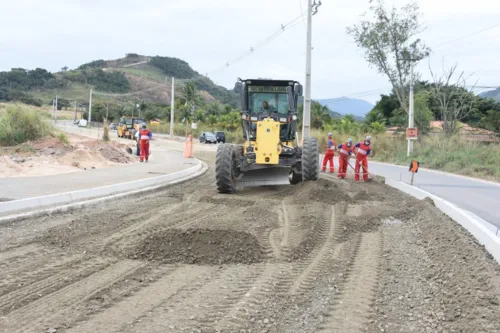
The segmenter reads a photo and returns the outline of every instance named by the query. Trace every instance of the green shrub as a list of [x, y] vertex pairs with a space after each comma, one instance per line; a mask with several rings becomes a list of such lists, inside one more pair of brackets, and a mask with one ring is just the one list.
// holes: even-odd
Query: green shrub
[[10, 146], [20, 144], [24, 142], [36, 140], [52, 133], [54, 128], [44, 118], [41, 111], [27, 107], [27, 106], [16, 104], [14, 105], [9, 105], [5, 108], [0, 110], [0, 145], [5, 146]]
[[60, 141], [62, 143], [65, 145], [68, 145], [69, 144], [69, 140], [66, 134], [61, 132], [61, 133], [58, 134], [57, 137]]

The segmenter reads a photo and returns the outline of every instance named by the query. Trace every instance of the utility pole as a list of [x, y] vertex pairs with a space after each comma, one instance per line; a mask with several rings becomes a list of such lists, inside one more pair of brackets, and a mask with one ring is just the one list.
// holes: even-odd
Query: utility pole
[[175, 79], [176, 78], [172, 77], [172, 82], [171, 101], [170, 128], [170, 137], [173, 138], [174, 136], [174, 119], [175, 101]]
[[92, 89], [90, 89], [90, 96], [89, 103], [89, 107], [88, 124], [90, 128], [91, 125], [91, 119], [92, 103]]
[[308, 0], [307, 19], [307, 29], [306, 52], [306, 66], [305, 89], [305, 97], [303, 113], [303, 121], [302, 138], [309, 137], [310, 135], [310, 123], [311, 101], [311, 57], [312, 35], [312, 0]]
[[52, 111], [52, 115], [54, 121], [55, 119], [55, 99], [53, 99]]
[[[414, 98], [413, 77], [413, 70], [414, 66], [412, 62], [410, 73], [410, 81], [409, 102], [409, 120], [408, 127], [413, 129], [414, 125]], [[409, 157], [413, 150], [413, 139], [408, 139], [408, 143], [407, 156]]]
[[77, 113], [76, 109], [77, 103], [75, 100], [74, 105], [74, 123], [76, 122], [77, 118]]

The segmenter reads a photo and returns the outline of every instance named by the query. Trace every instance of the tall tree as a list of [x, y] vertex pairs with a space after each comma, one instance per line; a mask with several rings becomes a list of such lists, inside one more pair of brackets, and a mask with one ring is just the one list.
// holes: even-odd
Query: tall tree
[[363, 20], [358, 24], [347, 28], [347, 33], [352, 36], [357, 46], [364, 50], [367, 62], [388, 78], [403, 110], [408, 113], [409, 109], [408, 96], [408, 89], [410, 78], [411, 67], [430, 54], [430, 49], [416, 36], [424, 29], [419, 21], [420, 15], [417, 3], [409, 3], [398, 11], [394, 6], [390, 11], [385, 8], [383, 0], [370, 0], [370, 11], [372, 15], [372, 20]]
[[[464, 75], [464, 71], [456, 75], [457, 64], [447, 69], [444, 69], [441, 75], [435, 73], [430, 69], [434, 84], [432, 85], [433, 95], [438, 102], [441, 115], [441, 119], [443, 122], [443, 129], [446, 135], [449, 136], [453, 134], [457, 128], [457, 122], [467, 117], [473, 110], [474, 105], [476, 101], [475, 95], [472, 92], [474, 85], [469, 91], [466, 87], [467, 79]], [[457, 76], [456, 81], [454, 80], [454, 76]]]

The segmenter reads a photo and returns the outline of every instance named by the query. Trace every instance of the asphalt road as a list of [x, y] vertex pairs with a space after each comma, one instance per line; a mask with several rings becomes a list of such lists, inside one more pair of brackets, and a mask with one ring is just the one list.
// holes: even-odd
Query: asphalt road
[[[413, 185], [419, 188], [444, 199], [476, 215], [500, 228], [500, 184], [462, 176], [437, 171], [420, 169], [415, 175]], [[411, 180], [411, 174], [406, 167], [374, 162], [370, 161], [369, 168], [370, 172], [376, 174], [392, 179], [397, 179], [409, 184]]]

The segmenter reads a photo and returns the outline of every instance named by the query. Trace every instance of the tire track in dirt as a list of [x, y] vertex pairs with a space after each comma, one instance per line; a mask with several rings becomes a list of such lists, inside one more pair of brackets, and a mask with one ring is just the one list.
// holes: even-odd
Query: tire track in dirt
[[180, 291], [178, 298], [182, 300], [174, 304], [170, 303], [169, 305], [163, 304], [155, 309], [149, 314], [147, 323], [140, 322], [134, 326], [134, 331], [156, 332], [168, 327], [171, 331], [180, 332], [186, 331], [193, 332], [197, 328], [204, 332], [212, 328], [214, 324], [220, 319], [232, 304], [238, 300], [246, 290], [241, 288], [241, 284], [248, 286], [248, 283], [254, 280], [259, 275], [254, 271], [248, 270], [247, 267], [235, 266], [231, 266], [219, 271], [220, 273], [210, 277], [204, 285], [186, 296], [182, 295]]
[[[169, 266], [165, 271], [164, 275], [154, 282], [139, 290], [129, 297], [98, 313], [82, 324], [74, 326], [66, 331], [68, 333], [84, 333], [88, 332], [101, 333], [124, 332], [128, 326], [150, 313], [159, 306], [171, 298], [183, 288], [192, 283], [201, 275], [207, 273], [210, 269], [209, 267], [197, 266], [188, 266], [186, 265], [178, 268]], [[126, 322], [123, 321], [126, 317]]]
[[[84, 278], [112, 263], [112, 259], [96, 258], [83, 258], [83, 255], [74, 255], [63, 259], [55, 264], [51, 264], [43, 270], [32, 272], [21, 281], [18, 281], [18, 284], [23, 286], [0, 297], [0, 313], [5, 314], [21, 307], [22, 305], [58, 290], [70, 284], [75, 280]], [[26, 282], [26, 277], [31, 277], [31, 274], [35, 280], [34, 282]]]
[[320, 327], [320, 332], [350, 333], [367, 332], [370, 317], [373, 311], [372, 304], [376, 292], [382, 248], [382, 240], [379, 232], [361, 234], [362, 238], [354, 256], [353, 264], [349, 269], [344, 283], [342, 283], [341, 291], [338, 299], [332, 306], [327, 318], [327, 323]]
[[276, 265], [269, 264], [259, 266], [259, 271], [261, 272], [257, 278], [252, 284], [247, 285], [246, 291], [243, 296], [237, 301], [233, 305], [220, 321], [214, 325], [213, 329], [216, 331], [231, 332], [237, 332], [246, 324], [248, 324], [253, 316], [259, 309], [260, 304], [266, 299], [270, 297], [271, 291], [279, 282], [281, 277], [285, 275], [286, 270], [285, 265]]
[[74, 283], [37, 300], [21, 308], [10, 313], [0, 321], [0, 326], [4, 331], [39, 332], [46, 326], [54, 327], [58, 327], [60, 322], [64, 320], [65, 316], [84, 302], [101, 289], [105, 288], [144, 265], [142, 262], [128, 260], [119, 262]]
[[264, 265], [260, 264], [252, 265], [252, 269], [249, 270], [245, 267], [241, 268], [239, 279], [232, 284], [226, 285], [220, 293], [220, 298], [215, 298], [209, 299], [209, 302], [206, 307], [209, 310], [204, 317], [200, 319], [200, 329], [203, 331], [208, 331], [214, 328], [220, 321], [224, 319], [234, 306], [236, 304], [240, 302], [248, 293], [248, 288], [255, 283], [256, 279], [261, 275], [264, 269]]
[[7, 262], [12, 259], [18, 257], [24, 257], [29, 254], [37, 253], [41, 250], [41, 246], [34, 244], [30, 244], [23, 246], [9, 249], [3, 252], [0, 252], [0, 262], [3, 267], [5, 261], [6, 262]]
[[[57, 263], [62, 263], [68, 260], [64, 257], [64, 253], [57, 250], [36, 245], [29, 245], [18, 248], [15, 248], [2, 254], [4, 258], [0, 263], [2, 278], [0, 282], [0, 296], [13, 289], [18, 285], [30, 280], [31, 276], [36, 276], [40, 268], [49, 265], [49, 267]], [[62, 256], [62, 262], [60, 260]]]
[[289, 243], [290, 223], [289, 219], [286, 205], [284, 200], [283, 199], [281, 206], [281, 210], [283, 222], [283, 235], [281, 245], [281, 247], [286, 248], [288, 247]]
[[[167, 331], [178, 332], [186, 329], [190, 329], [193, 324], [193, 315], [197, 310], [202, 302], [206, 301], [209, 295], [214, 295], [213, 282], [217, 283], [218, 280], [227, 273], [228, 268], [219, 268], [207, 266], [193, 266], [203, 270], [198, 273], [195, 273], [191, 282], [178, 289], [170, 298], [163, 301], [152, 310], [137, 319], [130, 325], [121, 328], [120, 333], [133, 332], [158, 332], [165, 331], [168, 327]], [[207, 285], [212, 285], [208, 289]]]
[[336, 220], [336, 208], [332, 204], [331, 209], [331, 213], [328, 233], [322, 246], [312, 259], [305, 270], [301, 274], [294, 282], [289, 291], [290, 294], [295, 294], [311, 287], [314, 283], [315, 278], [319, 270], [334, 258], [338, 258], [342, 247], [340, 244], [335, 245], [335, 240], [334, 238], [336, 229], [338, 228]]

